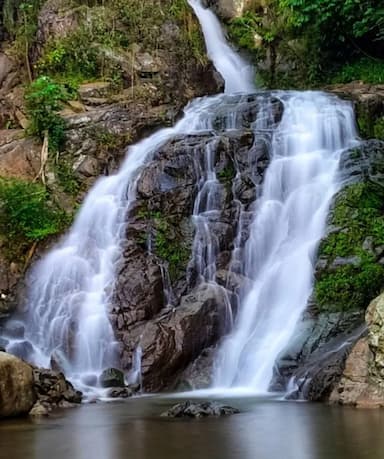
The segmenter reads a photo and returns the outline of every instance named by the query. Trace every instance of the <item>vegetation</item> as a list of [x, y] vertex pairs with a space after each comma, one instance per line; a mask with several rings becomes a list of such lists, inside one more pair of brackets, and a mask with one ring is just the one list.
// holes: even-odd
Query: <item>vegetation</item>
[[47, 237], [60, 233], [70, 222], [70, 216], [58, 206], [58, 204], [51, 200], [48, 190], [43, 186], [36, 183], [32, 183], [17, 179], [0, 179], [0, 235], [3, 240], [7, 241], [6, 250], [6, 255], [12, 258], [20, 257], [32, 243], [43, 240]]
[[[176, 280], [185, 270], [190, 257], [190, 249], [187, 244], [183, 242], [171, 223], [159, 212], [152, 212], [146, 210], [139, 212], [138, 217], [144, 219], [148, 220], [153, 231], [154, 235], [154, 252], [156, 255], [167, 263], [169, 275], [171, 280]], [[140, 239], [139, 243], [147, 245], [148, 237], [145, 233]]]
[[[316, 299], [320, 307], [324, 309], [338, 310], [361, 309], [366, 307], [370, 300], [376, 296], [382, 289], [384, 285], [384, 267], [378, 263], [378, 256], [381, 257], [380, 247], [384, 245], [384, 190], [376, 184], [368, 182], [350, 185], [340, 192], [336, 200], [332, 214], [331, 225], [335, 228], [321, 244], [319, 252], [320, 256], [328, 261], [328, 267], [321, 271], [315, 286]], [[332, 267], [332, 263], [338, 258], [349, 260], [346, 264], [340, 263]]]
[[[384, 78], [384, 8], [378, 0], [348, 0], [344, 1], [326, 0], [268, 0], [266, 8], [262, 8], [258, 2], [254, 2], [243, 17], [232, 20], [229, 25], [230, 35], [237, 44], [248, 51], [256, 61], [262, 57], [267, 57], [271, 65], [267, 73], [262, 70], [258, 74], [264, 77], [264, 82], [270, 86], [296, 86], [305, 87], [332, 81], [339, 82], [348, 82], [354, 80], [362, 80], [368, 83], [381, 83]], [[276, 66], [278, 55], [284, 56], [285, 68], [279, 71]]]
[[48, 135], [49, 149], [52, 151], [59, 151], [64, 141], [64, 135], [65, 123], [58, 113], [61, 108], [64, 101], [68, 100], [69, 96], [68, 92], [63, 86], [56, 83], [48, 77], [44, 76], [37, 79], [27, 88], [25, 96], [27, 113], [30, 120], [28, 131], [30, 135], [35, 135], [42, 139]]

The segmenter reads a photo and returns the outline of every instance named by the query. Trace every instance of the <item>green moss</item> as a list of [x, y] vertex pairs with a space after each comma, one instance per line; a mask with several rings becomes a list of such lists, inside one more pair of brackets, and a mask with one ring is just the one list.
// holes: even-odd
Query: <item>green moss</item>
[[16, 179], [6, 179], [0, 178], [0, 237], [7, 241], [6, 248], [6, 255], [11, 259], [22, 257], [29, 246], [33, 243], [59, 233], [68, 225], [71, 219], [69, 215], [59, 207], [57, 203], [53, 201], [47, 189], [43, 186], [39, 184]]
[[370, 301], [380, 293], [384, 284], [384, 267], [376, 263], [374, 259], [368, 258], [357, 267], [350, 265], [340, 267], [333, 272], [324, 274], [316, 284], [315, 292], [317, 301], [322, 310], [331, 312], [364, 309], [366, 308]]
[[365, 308], [373, 297], [380, 292], [384, 284], [384, 268], [378, 263], [374, 254], [368, 248], [364, 248], [364, 243], [369, 237], [373, 248], [384, 245], [384, 190], [379, 186], [369, 182], [349, 185], [338, 194], [332, 213], [331, 223], [337, 230], [331, 233], [320, 245], [319, 254], [323, 259], [327, 259], [329, 266], [338, 257], [344, 258], [354, 257], [358, 263], [338, 266], [334, 268], [327, 268], [321, 272], [315, 286], [315, 293], [318, 305], [323, 309], [335, 311]]
[[382, 140], [384, 140], [384, 117], [382, 117], [378, 119], [374, 125], [373, 130], [374, 134], [374, 138]]
[[[181, 238], [175, 229], [173, 224], [166, 217], [159, 212], [148, 211], [148, 209], [141, 209], [136, 216], [140, 219], [147, 220], [154, 235], [154, 253], [160, 258], [167, 263], [171, 281], [178, 279], [182, 273], [184, 273], [190, 257], [190, 248]], [[138, 237], [138, 243], [141, 245], [146, 245], [148, 241], [148, 235], [142, 232]]]
[[227, 164], [222, 170], [217, 173], [217, 177], [219, 181], [225, 184], [230, 183], [232, 182], [236, 174], [235, 168], [234, 167], [232, 163]]

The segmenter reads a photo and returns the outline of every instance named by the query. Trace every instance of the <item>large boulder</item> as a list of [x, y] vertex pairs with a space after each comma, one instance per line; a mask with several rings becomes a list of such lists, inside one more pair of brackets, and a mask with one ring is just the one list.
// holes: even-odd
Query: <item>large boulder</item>
[[34, 387], [34, 377], [32, 367], [18, 358], [4, 352], [0, 352], [0, 418], [20, 415], [28, 413], [36, 401], [36, 393]]
[[384, 406], [384, 294], [382, 294], [371, 302], [366, 313], [366, 322], [368, 329], [368, 336], [359, 340], [353, 348], [346, 361], [345, 368], [339, 382], [330, 395], [330, 402], [334, 403], [354, 405], [361, 408], [371, 408]]
[[202, 284], [193, 292], [182, 298], [180, 305], [156, 319], [147, 323], [144, 328], [140, 341], [140, 345], [142, 349], [142, 377], [144, 390], [156, 391], [172, 384], [177, 374], [185, 368], [189, 362], [196, 358], [203, 349], [215, 343], [226, 330], [225, 316], [228, 305], [225, 295], [224, 289], [207, 284]]

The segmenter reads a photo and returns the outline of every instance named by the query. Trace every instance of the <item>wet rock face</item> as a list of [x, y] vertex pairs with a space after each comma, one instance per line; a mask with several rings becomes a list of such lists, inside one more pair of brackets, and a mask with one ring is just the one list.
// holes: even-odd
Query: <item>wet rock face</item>
[[[272, 129], [281, 120], [282, 106], [278, 100], [266, 93], [252, 96], [226, 96], [229, 111], [233, 113], [230, 121], [232, 130], [223, 132], [224, 127], [228, 127], [227, 113], [213, 109], [207, 132], [173, 138], [161, 147], [144, 167], [137, 181], [137, 200], [127, 215], [126, 237], [122, 243], [122, 254], [117, 263], [117, 274], [110, 317], [121, 348], [121, 367], [126, 372], [132, 367], [134, 351], [139, 345], [142, 351], [142, 365], [143, 387], [152, 391], [174, 386], [179, 373], [207, 347], [214, 345], [226, 330], [229, 306], [235, 314], [236, 300], [234, 296], [247, 281], [240, 273], [235, 273], [229, 265], [241, 209], [247, 222], [252, 221], [253, 203], [269, 162], [268, 145]], [[208, 149], [214, 150], [213, 163], [218, 182], [215, 194], [218, 211], [213, 212], [209, 222], [209, 229], [215, 241], [217, 278], [218, 286], [213, 289], [203, 283], [198, 271], [198, 262], [192, 255], [195, 232], [192, 216], [201, 181], [206, 175]], [[263, 136], [257, 140], [250, 129], [256, 118], [263, 118]], [[267, 98], [273, 108], [268, 116], [261, 111]], [[247, 240], [247, 223], [243, 222], [241, 245]]]
[[163, 315], [145, 325], [140, 342], [143, 354], [142, 359], [142, 376], [144, 389], [150, 391], [157, 391], [172, 383], [177, 373], [198, 356], [201, 350], [215, 343], [221, 335], [225, 333], [227, 324], [225, 322], [227, 304], [223, 290], [209, 285], [202, 284], [190, 294], [183, 297], [179, 306], [170, 311], [164, 311]]
[[346, 358], [350, 350], [365, 332], [363, 313], [339, 313], [327, 314], [323, 313], [317, 316], [308, 317], [297, 325], [293, 340], [277, 361], [274, 379], [271, 386], [271, 390], [284, 390], [288, 387], [292, 390], [288, 398], [295, 399], [305, 399], [313, 401], [322, 401], [326, 400], [342, 375]]

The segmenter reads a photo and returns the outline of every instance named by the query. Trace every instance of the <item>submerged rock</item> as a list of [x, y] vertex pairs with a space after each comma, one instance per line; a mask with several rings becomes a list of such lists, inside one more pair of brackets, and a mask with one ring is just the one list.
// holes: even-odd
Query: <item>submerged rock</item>
[[187, 401], [175, 405], [165, 412], [160, 415], [163, 417], [171, 417], [176, 418], [187, 417], [191, 418], [212, 417], [217, 417], [230, 415], [239, 413], [240, 411], [236, 408], [229, 406], [223, 405], [219, 403], [215, 402], [203, 402], [201, 403], [197, 402]]

